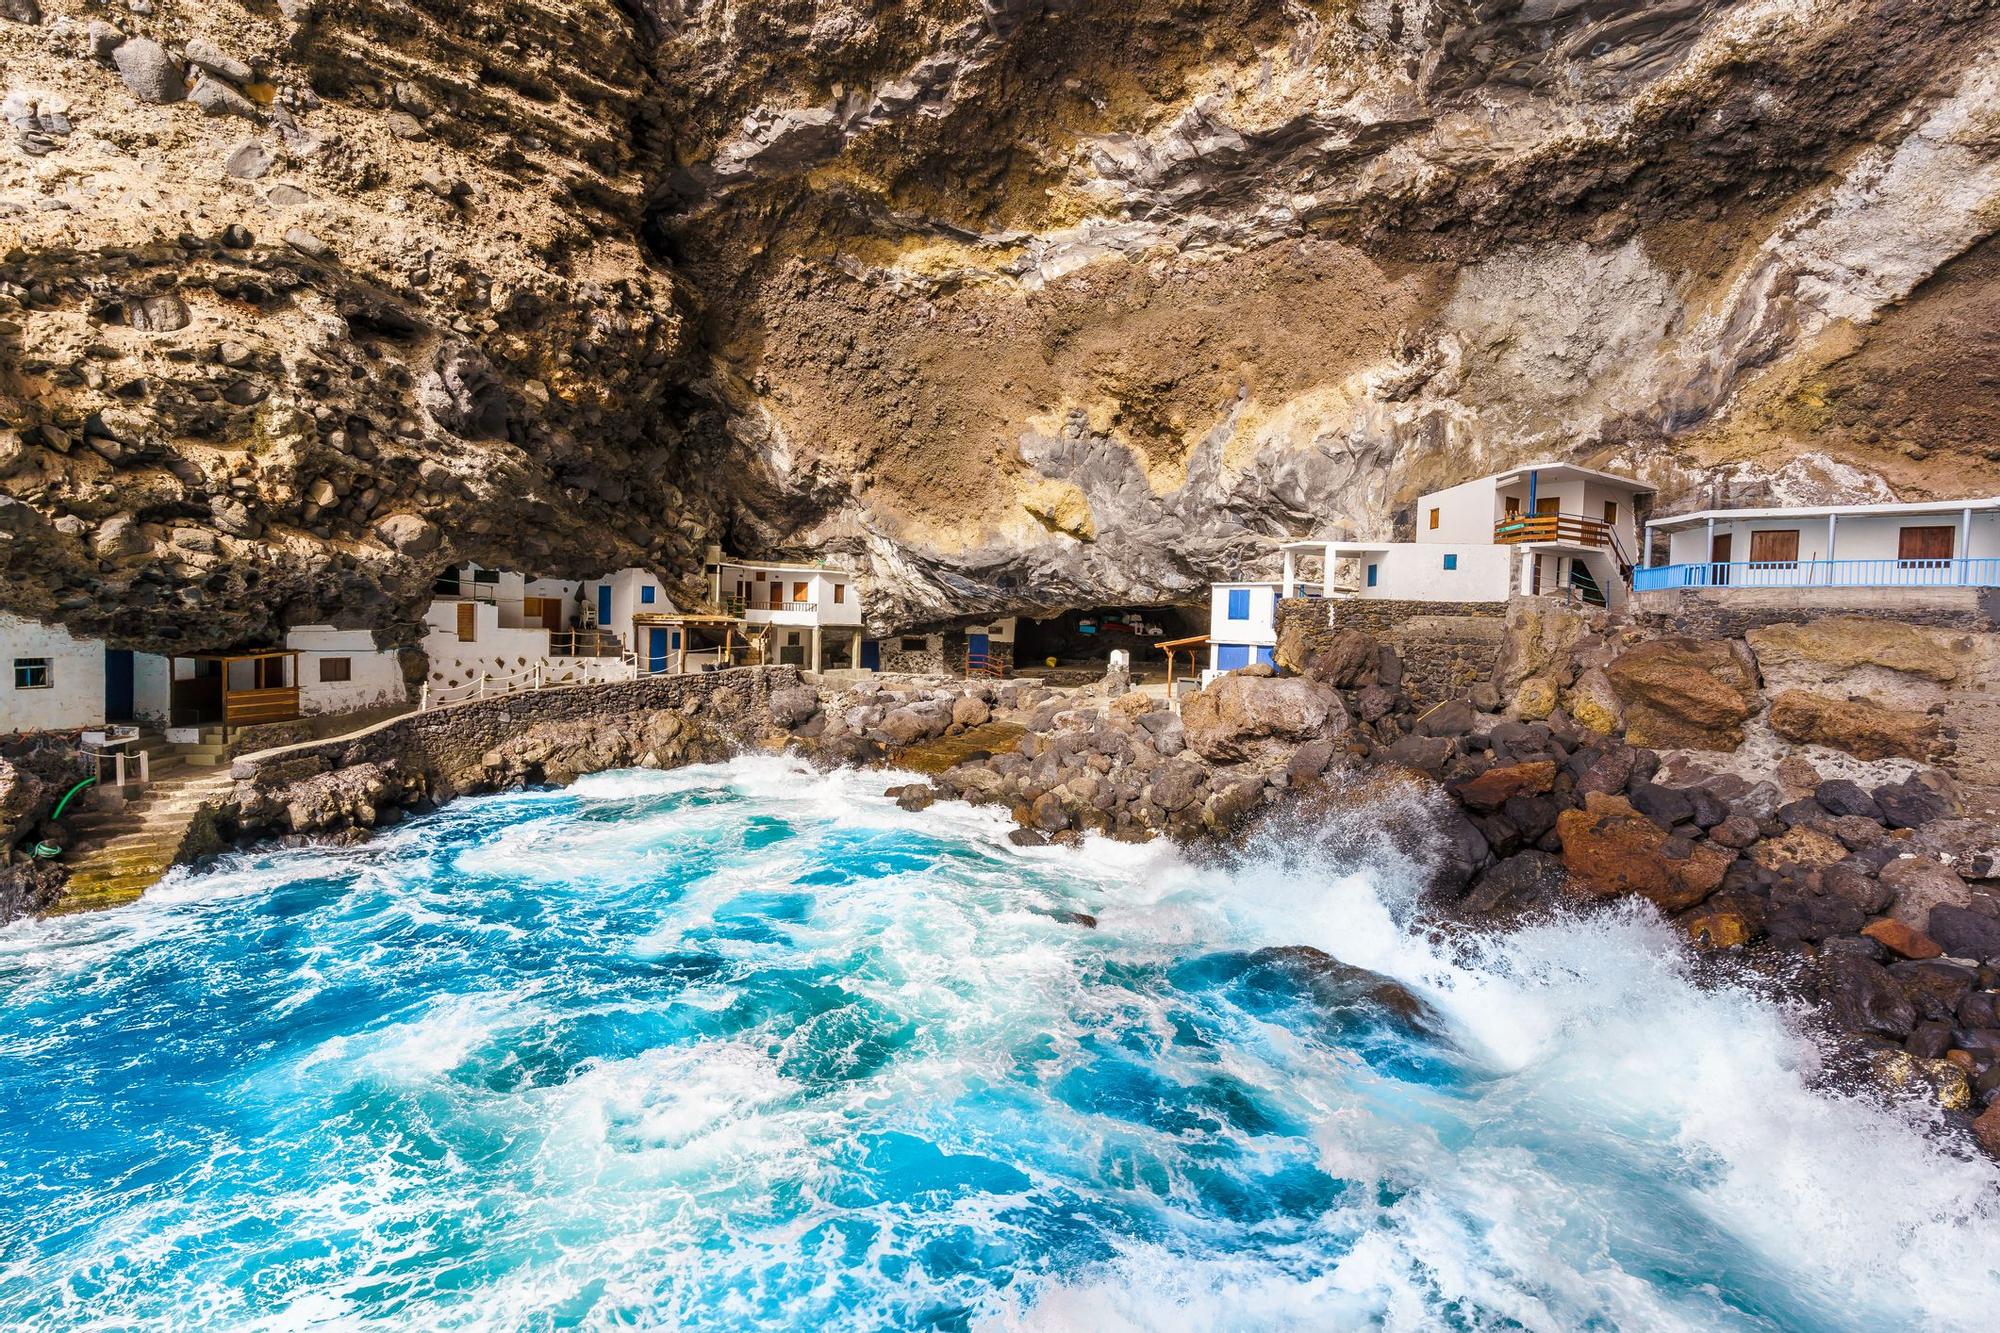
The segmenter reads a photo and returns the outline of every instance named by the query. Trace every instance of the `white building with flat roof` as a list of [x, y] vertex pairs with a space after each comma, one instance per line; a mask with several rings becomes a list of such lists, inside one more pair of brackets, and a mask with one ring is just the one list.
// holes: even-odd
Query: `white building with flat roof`
[[1619, 606], [1625, 601], [1637, 543], [1636, 503], [1652, 489], [1636, 479], [1567, 464], [1538, 461], [1418, 497], [1412, 541], [1307, 540], [1284, 543], [1281, 595], [1439, 602], [1501, 602], [1515, 595], [1564, 595], [1597, 605]]
[[712, 547], [707, 571], [715, 604], [741, 623], [745, 634], [762, 642], [766, 662], [801, 666], [811, 670], [862, 668], [863, 623], [856, 576], [852, 571], [817, 562], [767, 562], [725, 559]]
[[1635, 572], [1634, 587], [1643, 592], [1681, 589], [1971, 587], [2000, 587], [2000, 496], [1954, 501], [1713, 509], [1655, 518], [1646, 523], [1646, 566]]
[[1284, 593], [1278, 581], [1247, 581], [1212, 584], [1211, 608], [1208, 633], [1209, 665], [1203, 681], [1216, 674], [1231, 671], [1258, 663], [1273, 663], [1276, 640], [1275, 618], [1277, 602]]

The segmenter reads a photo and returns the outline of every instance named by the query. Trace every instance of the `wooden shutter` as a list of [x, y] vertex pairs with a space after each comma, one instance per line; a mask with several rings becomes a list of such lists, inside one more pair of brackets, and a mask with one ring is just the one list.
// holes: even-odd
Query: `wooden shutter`
[[1797, 563], [1799, 548], [1799, 533], [1795, 530], [1761, 530], [1752, 532], [1749, 559], [1751, 563]]
[[1537, 516], [1554, 516], [1560, 514], [1560, 497], [1537, 497], [1535, 511]]
[[1948, 526], [1906, 526], [1899, 530], [1899, 559], [1905, 561], [1948, 561], [1953, 557], [1955, 542], [1955, 528]]
[[1618, 519], [1618, 503], [1614, 501], [1605, 501], [1603, 507], [1603, 520], [1606, 525], [1615, 525]]
[[469, 601], [463, 601], [457, 604], [457, 638], [464, 643], [474, 641], [476, 634], [476, 605]]
[[793, 583], [792, 601], [802, 603], [808, 600], [809, 583], [801, 581]]

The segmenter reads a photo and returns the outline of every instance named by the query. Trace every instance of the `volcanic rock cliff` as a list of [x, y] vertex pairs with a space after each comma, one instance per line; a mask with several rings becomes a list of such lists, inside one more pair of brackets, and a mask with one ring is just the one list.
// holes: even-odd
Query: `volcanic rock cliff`
[[1637, 467], [1674, 503], [1717, 496], [1919, 498], [1995, 489], [2000, 411], [2000, 15], [1987, 0], [1173, 0], [745, 3], [549, 0], [0, 0], [0, 607], [143, 648], [219, 647], [305, 620], [405, 626], [446, 561], [470, 559], [575, 576], [638, 562], [685, 581], [711, 540], [745, 553], [840, 550], [861, 560], [878, 625], [1005, 609], [1182, 599], [1280, 532], [1383, 533], [1417, 490], [1536, 456]]

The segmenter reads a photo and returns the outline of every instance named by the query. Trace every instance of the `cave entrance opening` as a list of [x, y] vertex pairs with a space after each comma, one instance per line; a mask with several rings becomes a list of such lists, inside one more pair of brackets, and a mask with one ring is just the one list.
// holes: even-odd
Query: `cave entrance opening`
[[[1038, 675], [1061, 683], [1073, 675], [1079, 682], [1101, 678], [1115, 649], [1128, 652], [1135, 681], [1166, 680], [1166, 661], [1156, 649], [1157, 644], [1207, 632], [1207, 606], [1169, 604], [1104, 606], [1071, 610], [1049, 617], [1018, 620], [1015, 666], [1020, 673]], [[1047, 665], [1050, 658], [1057, 660], [1054, 668]]]

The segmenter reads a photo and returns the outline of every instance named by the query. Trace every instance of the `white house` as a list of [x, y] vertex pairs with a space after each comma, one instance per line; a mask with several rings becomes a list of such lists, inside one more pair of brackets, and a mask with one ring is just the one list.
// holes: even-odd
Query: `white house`
[[307, 716], [359, 711], [407, 703], [409, 691], [398, 652], [379, 649], [370, 630], [342, 630], [330, 625], [295, 626], [287, 632], [286, 649], [296, 652], [295, 677], [300, 713]]
[[[1646, 526], [1647, 567], [1635, 572], [1634, 587], [1641, 592], [1689, 588], [1886, 587], [2000, 587], [2000, 497], [1956, 501], [1704, 510], [1649, 520]], [[1664, 564], [1652, 564], [1657, 552], [1665, 554]]]
[[4, 693], [0, 693], [0, 734], [45, 730], [67, 730], [100, 725], [106, 718], [106, 655], [103, 640], [75, 637], [63, 626], [42, 624], [0, 612], [0, 661], [5, 663]]
[[1276, 641], [1276, 605], [1284, 591], [1278, 581], [1217, 583], [1212, 588], [1209, 634], [1209, 668], [1203, 679], [1218, 673], [1235, 670], [1256, 663], [1272, 663]]
[[744, 632], [763, 641], [766, 661], [815, 669], [863, 667], [863, 622], [854, 572], [818, 563], [762, 562], [723, 559], [718, 549], [711, 548], [708, 569], [714, 602], [742, 625]]
[[425, 619], [424, 651], [429, 660], [427, 683], [430, 700], [458, 698], [485, 688], [511, 690], [533, 683], [587, 683], [631, 677], [629, 654], [638, 642], [634, 618], [649, 609], [672, 609], [660, 581], [643, 571], [629, 568], [596, 580], [545, 579], [468, 565], [440, 577]]
[[[1624, 602], [1636, 544], [1635, 504], [1652, 489], [1634, 479], [1567, 464], [1535, 462], [1421, 496], [1416, 503], [1414, 541], [1309, 540], [1285, 543], [1281, 595], [1439, 602], [1500, 602], [1514, 595], [1569, 593], [1594, 604], [1618, 606]], [[1317, 585], [1300, 577], [1317, 564]]]

